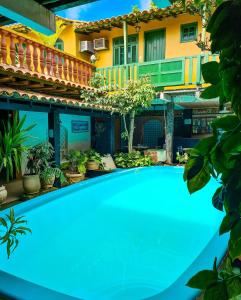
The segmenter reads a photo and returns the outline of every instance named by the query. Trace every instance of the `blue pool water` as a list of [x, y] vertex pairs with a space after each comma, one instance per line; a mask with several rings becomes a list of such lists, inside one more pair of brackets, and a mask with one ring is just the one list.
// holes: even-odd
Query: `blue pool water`
[[198, 292], [185, 286], [186, 281], [199, 270], [212, 267], [214, 257], [218, 255], [220, 260], [225, 253], [227, 242], [227, 236], [219, 237], [217, 233], [223, 214], [212, 207], [211, 197], [217, 186], [217, 182], [212, 182], [202, 191], [190, 196], [182, 177], [183, 169], [175, 167], [152, 167], [125, 171], [93, 179], [47, 194], [15, 207], [16, 214], [25, 216], [32, 231], [32, 235], [21, 237], [20, 245], [8, 261], [4, 248], [0, 248], [0, 276], [1, 284], [0, 291], [17, 299], [31, 300], [46, 299], [56, 300], [61, 299], [108, 300], [140, 300], [144, 299], [161, 300], [191, 300]]

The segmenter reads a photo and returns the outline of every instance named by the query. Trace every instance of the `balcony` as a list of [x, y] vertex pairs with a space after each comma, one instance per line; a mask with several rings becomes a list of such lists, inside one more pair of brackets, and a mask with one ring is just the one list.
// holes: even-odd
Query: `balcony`
[[43, 92], [49, 94], [58, 94], [65, 97], [69, 97], [70, 96], [79, 99], [79, 91], [84, 88], [88, 88], [88, 83], [94, 69], [94, 68], [91, 64], [59, 50], [30, 39], [21, 34], [14, 31], [8, 28], [0, 28], [0, 84], [12, 88], [27, 89], [32, 91]]
[[190, 87], [194, 85], [200, 85], [204, 83], [201, 73], [201, 64], [210, 61], [218, 61], [218, 55], [207, 54], [203, 55], [200, 55], [167, 59], [156, 61], [141, 63], [137, 63], [129, 64], [126, 66], [115, 66], [103, 68], [98, 68], [97, 71], [104, 76], [106, 85], [110, 88], [123, 88], [128, 80], [135, 80], [143, 76], [150, 76], [151, 83], [157, 88], [172, 87]]

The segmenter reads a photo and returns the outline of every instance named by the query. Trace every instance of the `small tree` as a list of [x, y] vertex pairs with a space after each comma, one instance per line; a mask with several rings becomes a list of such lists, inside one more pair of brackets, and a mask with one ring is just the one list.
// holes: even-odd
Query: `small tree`
[[151, 105], [151, 101], [155, 98], [155, 91], [153, 86], [147, 77], [143, 77], [135, 81], [130, 80], [124, 89], [120, 89], [112, 91], [107, 91], [104, 84], [104, 78], [100, 74], [96, 73], [90, 80], [90, 84], [98, 90], [94, 91], [83, 91], [81, 97], [86, 102], [99, 104], [109, 106], [114, 110], [118, 112], [122, 115], [123, 119], [124, 127], [124, 131], [122, 134], [122, 138], [127, 139], [128, 143], [128, 151], [130, 154], [133, 150], [133, 141], [135, 117], [137, 113], [143, 109]]
[[152, 85], [150, 83], [148, 78], [142, 78], [136, 81], [129, 81], [125, 89], [118, 90], [110, 94], [109, 97], [110, 104], [114, 107], [118, 109], [121, 114], [123, 118], [124, 128], [124, 132], [122, 133], [122, 137], [127, 139], [128, 143], [128, 151], [130, 154], [133, 150], [133, 138], [135, 126], [134, 126], [136, 114], [142, 110], [142, 109], [147, 107], [151, 105], [151, 101], [153, 100], [155, 95], [155, 91]]

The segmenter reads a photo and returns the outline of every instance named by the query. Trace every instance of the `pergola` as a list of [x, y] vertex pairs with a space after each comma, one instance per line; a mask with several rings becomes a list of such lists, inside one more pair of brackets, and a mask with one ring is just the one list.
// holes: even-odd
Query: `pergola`
[[10, 0], [0, 0], [0, 26], [7, 25], [16, 22], [23, 24], [36, 30], [47, 35], [52, 34], [56, 31], [55, 24], [55, 17], [54, 12], [73, 7], [86, 4], [87, 3], [96, 1], [98, 0], [24, 0], [18, 1]]

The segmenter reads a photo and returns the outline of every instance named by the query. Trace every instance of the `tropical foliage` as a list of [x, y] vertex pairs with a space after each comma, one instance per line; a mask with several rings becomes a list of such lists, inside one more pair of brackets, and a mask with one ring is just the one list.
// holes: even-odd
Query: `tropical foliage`
[[0, 224], [5, 230], [4, 235], [0, 236], [0, 240], [1, 244], [6, 244], [7, 255], [9, 259], [11, 254], [17, 247], [19, 243], [18, 236], [21, 235], [26, 235], [28, 232], [31, 233], [31, 229], [23, 225], [27, 223], [28, 222], [22, 218], [24, 217], [15, 217], [14, 211], [11, 207], [9, 214], [7, 214], [5, 218], [1, 217], [0, 218]]
[[49, 166], [47, 167], [41, 171], [40, 176], [41, 181], [45, 183], [49, 181], [51, 178], [58, 179], [59, 179], [61, 184], [66, 183], [67, 181], [62, 171], [62, 170], [57, 167], [53, 167]]
[[137, 151], [133, 151], [135, 152], [127, 153], [117, 153], [114, 158], [115, 158], [115, 163], [117, 167], [124, 168], [130, 168], [139, 167], [150, 166], [154, 163], [153, 162], [150, 156], [141, 154], [141, 152]]
[[191, 194], [204, 187], [212, 177], [220, 181], [221, 185], [215, 193], [212, 200], [215, 208], [225, 211], [225, 216], [220, 227], [220, 235], [230, 232], [230, 238], [228, 246], [228, 258], [224, 270], [218, 270], [215, 261], [213, 270], [204, 270], [195, 275], [187, 284], [191, 287], [204, 290], [204, 300], [226, 300], [235, 298], [240, 299], [241, 291], [241, 277], [240, 268], [235, 268], [236, 259], [241, 258], [241, 174], [240, 170], [241, 162], [241, 29], [241, 0], [229, 0], [223, 2], [215, 11], [210, 20], [207, 27], [207, 31], [210, 32], [211, 42], [211, 49], [213, 53], [220, 52], [220, 62], [211, 62], [204, 64], [202, 69], [204, 80], [211, 84], [202, 94], [201, 97], [207, 99], [219, 97], [221, 106], [225, 105], [229, 101], [235, 114], [216, 119], [212, 124], [213, 132], [212, 136], [201, 141], [190, 153], [190, 157], [185, 168], [184, 178], [187, 182], [188, 188]]
[[27, 147], [23, 144], [28, 140], [29, 136], [27, 134], [35, 125], [30, 126], [26, 128], [23, 128], [26, 119], [26, 115], [19, 121], [17, 113], [15, 114], [12, 122], [8, 121], [7, 124], [3, 123], [3, 132], [0, 131], [0, 171], [5, 168], [6, 174], [6, 180], [8, 181], [13, 178], [14, 170], [18, 172], [21, 170], [21, 166], [22, 158], [23, 153], [27, 151]]
[[97, 163], [101, 163], [101, 156], [98, 152], [93, 149], [88, 149], [90, 150], [85, 151], [85, 153], [87, 156], [88, 161], [93, 161]]
[[43, 170], [48, 167], [49, 167], [50, 163], [53, 158], [54, 153], [54, 149], [51, 143], [47, 142], [43, 142], [43, 143], [38, 144], [28, 149], [27, 158], [27, 164], [26, 168], [29, 173], [32, 174], [38, 174]]
[[83, 152], [75, 150], [70, 150], [68, 154], [66, 156], [67, 162], [64, 166], [64, 168], [66, 168], [72, 172], [75, 173], [85, 174], [86, 173], [86, 169], [85, 165], [88, 159], [88, 156]]

